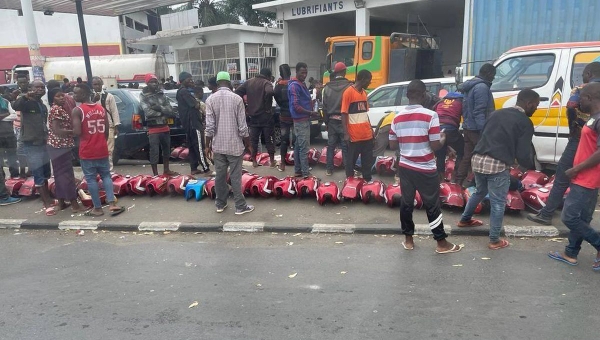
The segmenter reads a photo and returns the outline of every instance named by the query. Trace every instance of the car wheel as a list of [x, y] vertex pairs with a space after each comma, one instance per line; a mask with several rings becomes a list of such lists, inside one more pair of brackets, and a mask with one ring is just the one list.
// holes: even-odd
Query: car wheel
[[120, 160], [120, 155], [118, 151], [114, 150], [112, 160], [113, 166], [116, 166]]

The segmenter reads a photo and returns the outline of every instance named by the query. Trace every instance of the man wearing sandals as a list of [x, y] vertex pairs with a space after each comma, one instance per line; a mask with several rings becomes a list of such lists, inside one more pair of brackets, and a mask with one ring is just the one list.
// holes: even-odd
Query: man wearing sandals
[[481, 226], [484, 222], [472, 218], [477, 205], [489, 194], [491, 204], [489, 242], [488, 247], [493, 250], [501, 249], [509, 246], [508, 241], [499, 237], [502, 227], [507, 195], [510, 183], [510, 167], [514, 164], [515, 158], [519, 165], [525, 168], [533, 167], [531, 152], [531, 145], [534, 129], [530, 119], [540, 103], [539, 94], [532, 90], [521, 90], [518, 95], [515, 107], [502, 109], [492, 112], [488, 118], [482, 130], [481, 137], [474, 150], [471, 162], [476, 184], [476, 193], [469, 199], [457, 227], [472, 227]]
[[597, 251], [593, 266], [594, 271], [600, 271], [600, 233], [593, 229], [590, 225], [597, 201], [598, 191], [600, 187], [600, 140], [600, 83], [590, 83], [583, 88], [580, 94], [580, 108], [582, 112], [591, 114], [590, 118], [582, 129], [579, 143], [572, 167], [565, 172], [566, 176], [571, 179], [570, 191], [564, 203], [561, 217], [563, 222], [569, 229], [568, 243], [563, 254], [557, 251], [547, 254], [551, 258], [572, 265], [576, 265], [578, 255], [581, 249], [581, 245], [584, 240], [591, 244]]
[[77, 84], [74, 90], [74, 99], [82, 104], [73, 110], [72, 114], [73, 128], [73, 134], [80, 137], [79, 154], [82, 171], [88, 184], [88, 189], [92, 198], [94, 208], [86, 213], [86, 216], [100, 216], [104, 214], [102, 207], [97, 179], [97, 174], [101, 177], [106, 194], [106, 199], [110, 206], [109, 208], [111, 215], [117, 215], [124, 211], [125, 209], [116, 205], [116, 200], [113, 190], [113, 185], [110, 172], [109, 154], [107, 140], [109, 133], [109, 120], [106, 112], [100, 103], [94, 103], [91, 99], [92, 92], [90, 87], [85, 84]]
[[417, 189], [423, 200], [430, 228], [437, 243], [436, 253], [441, 254], [455, 253], [461, 250], [461, 246], [448, 242], [442, 219], [441, 206], [439, 199], [439, 179], [435, 160], [434, 151], [439, 150], [445, 144], [445, 136], [440, 132], [439, 119], [436, 112], [423, 107], [426, 97], [426, 86], [421, 80], [412, 80], [408, 86], [407, 93], [409, 104], [394, 117], [389, 134], [389, 145], [392, 150], [400, 149], [399, 168], [400, 181], [402, 196], [400, 211], [401, 230], [405, 237], [405, 241], [401, 243], [406, 250], [414, 249], [413, 237], [415, 226], [413, 219], [414, 201]]

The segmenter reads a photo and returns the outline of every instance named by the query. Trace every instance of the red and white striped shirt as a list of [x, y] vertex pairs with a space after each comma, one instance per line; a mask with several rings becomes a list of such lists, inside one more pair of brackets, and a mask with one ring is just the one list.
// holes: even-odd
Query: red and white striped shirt
[[396, 115], [391, 125], [389, 140], [398, 140], [400, 152], [399, 166], [421, 172], [437, 172], [435, 155], [429, 144], [430, 141], [435, 141], [440, 140], [440, 132], [439, 119], [436, 112], [424, 108], [420, 105], [408, 105]]

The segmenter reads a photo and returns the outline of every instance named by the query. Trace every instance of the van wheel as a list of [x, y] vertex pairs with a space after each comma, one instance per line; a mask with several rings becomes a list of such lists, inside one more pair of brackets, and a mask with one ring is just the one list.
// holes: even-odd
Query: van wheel
[[532, 164], [534, 164], [534, 169], [539, 171], [543, 170], [543, 166], [542, 165], [538, 160], [536, 154], [535, 149], [533, 145], [531, 145], [531, 153], [530, 153], [532, 158], [531, 161]]

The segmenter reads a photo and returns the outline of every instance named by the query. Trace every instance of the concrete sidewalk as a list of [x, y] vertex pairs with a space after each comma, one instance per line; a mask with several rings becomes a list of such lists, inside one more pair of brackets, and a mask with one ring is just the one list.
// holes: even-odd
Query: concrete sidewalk
[[[137, 230], [208, 232], [234, 231], [311, 233], [324, 232], [376, 234], [400, 234], [399, 217], [399, 207], [391, 209], [382, 203], [342, 202], [336, 205], [332, 204], [320, 206], [314, 198], [292, 199], [258, 198], [248, 197], [247, 202], [257, 207], [254, 212], [240, 216], [234, 215], [233, 200], [229, 199], [229, 208], [220, 214], [215, 212], [214, 201], [207, 197], [197, 202], [193, 200], [186, 201], [183, 197], [155, 196], [124, 196], [119, 198], [119, 204], [128, 210], [116, 217], [111, 217], [107, 214], [101, 217], [87, 217], [82, 214], [72, 214], [69, 209], [59, 212], [54, 216], [46, 217], [43, 212], [41, 200], [34, 198], [26, 198], [20, 203], [0, 208], [0, 228], [47, 229], [98, 229], [130, 231]], [[553, 227], [539, 226], [525, 218], [527, 211], [519, 213], [506, 213], [504, 220], [506, 235], [522, 237], [555, 237], [567, 235], [568, 229], [560, 222], [559, 213], [555, 215]], [[489, 214], [476, 215], [475, 218], [484, 220], [484, 226], [473, 228], [456, 228], [463, 209], [453, 209], [444, 207], [442, 211], [444, 224], [448, 233], [454, 235], [466, 235], [487, 236], [489, 231]], [[128, 164], [120, 164], [116, 169], [118, 173], [132, 175], [149, 172], [149, 167], [131, 160]], [[335, 182], [341, 187], [345, 174], [340, 170], [334, 172], [333, 176], [325, 176], [323, 167], [319, 164], [312, 172], [323, 181]], [[419, 234], [430, 234], [425, 211], [415, 210], [414, 218]], [[285, 174], [265, 166], [250, 171], [263, 175], [271, 175], [279, 177], [293, 174], [293, 167], [287, 167]], [[172, 169], [185, 174], [187, 165], [174, 163]], [[393, 183], [393, 177], [380, 177], [386, 183]], [[81, 178], [78, 167], [75, 174]]]

